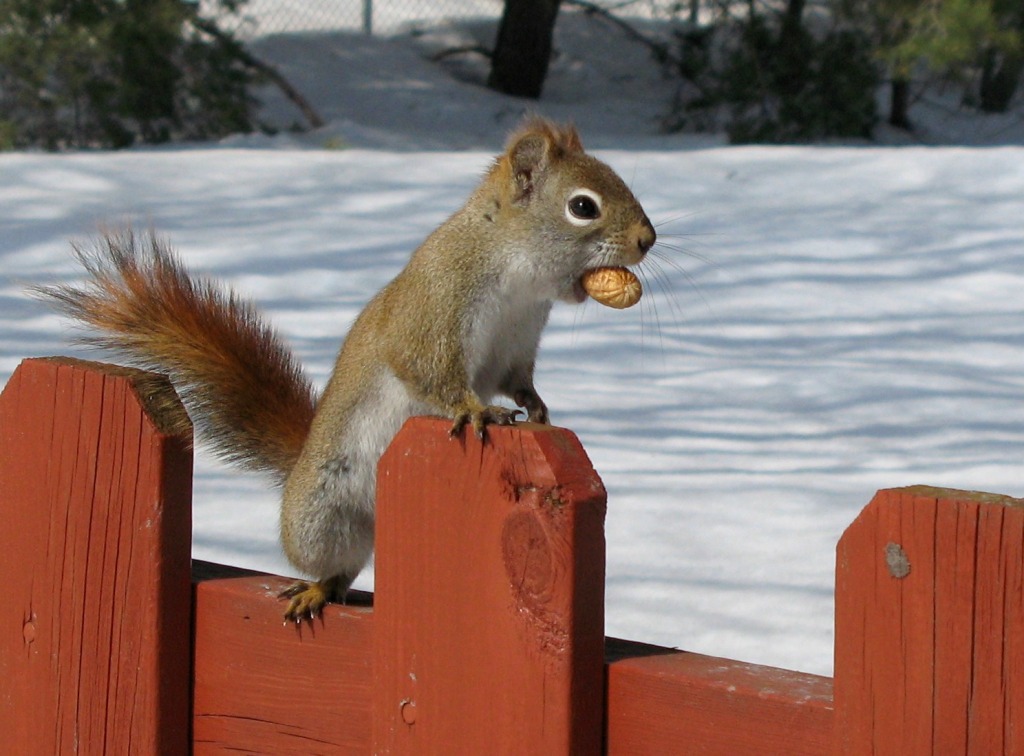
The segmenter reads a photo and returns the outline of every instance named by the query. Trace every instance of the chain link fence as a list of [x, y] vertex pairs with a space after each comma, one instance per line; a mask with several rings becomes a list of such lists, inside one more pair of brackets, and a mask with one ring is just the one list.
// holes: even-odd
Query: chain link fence
[[249, 0], [236, 16], [223, 17], [220, 24], [243, 39], [249, 39], [270, 34], [318, 31], [353, 31], [368, 34], [384, 34], [394, 32], [410, 24], [456, 18], [496, 18], [502, 13], [503, 0]]
[[[438, 22], [448, 19], [489, 18], [496, 19], [502, 14], [504, 0], [248, 0], [238, 15], [222, 19], [222, 27], [245, 39], [278, 33], [320, 31], [360, 31], [367, 34], [388, 34], [415, 24]], [[595, 0], [589, 4], [620, 15], [651, 18], [665, 18], [677, 16], [695, 0]], [[571, 3], [565, 3], [563, 11], [573, 8]]]

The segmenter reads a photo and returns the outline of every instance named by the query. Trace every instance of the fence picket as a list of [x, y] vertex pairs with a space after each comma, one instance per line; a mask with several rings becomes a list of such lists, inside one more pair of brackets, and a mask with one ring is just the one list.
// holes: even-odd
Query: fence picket
[[415, 417], [403, 427], [378, 468], [377, 595], [357, 594], [348, 606], [330, 606], [315, 623], [282, 628], [280, 592], [286, 578], [196, 562], [189, 582], [191, 454], [186, 440], [167, 432], [166, 414], [184, 410], [153, 405], [153, 374], [70, 360], [23, 361], [0, 396], [0, 569], [8, 588], [0, 610], [0, 725], [6, 749], [18, 753], [201, 753], [229, 750], [269, 753], [629, 753], [811, 754], [1024, 753], [1024, 501], [987, 494], [920, 487], [880, 491], [848, 529], [837, 546], [835, 679], [603, 638], [604, 489], [574, 434], [561, 429], [527, 425], [489, 429], [488, 440], [449, 437], [445, 420]]

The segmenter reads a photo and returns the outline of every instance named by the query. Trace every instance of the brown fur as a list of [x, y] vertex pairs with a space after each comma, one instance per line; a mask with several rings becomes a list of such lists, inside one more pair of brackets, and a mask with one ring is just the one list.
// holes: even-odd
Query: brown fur
[[[575, 129], [531, 118], [509, 140], [508, 146], [464, 205], [426, 239], [403, 270], [365, 307], [345, 340], [320, 402], [288, 350], [250, 305], [204, 281], [191, 279], [166, 244], [151, 235], [141, 242], [130, 233], [106, 234], [94, 252], [77, 252], [91, 278], [87, 285], [40, 288], [40, 293], [101, 334], [85, 340], [121, 351], [137, 366], [168, 372], [200, 430], [222, 457], [273, 473], [282, 484], [281, 541], [291, 564], [318, 580], [285, 592], [291, 601], [285, 616], [294, 619], [318, 612], [326, 600], [340, 600], [373, 551], [376, 462], [403, 422], [412, 414], [439, 413], [451, 418], [453, 436], [469, 424], [482, 438], [489, 423], [511, 423], [518, 411], [489, 403], [503, 395], [525, 410], [530, 421], [548, 423], [548, 409], [533, 385], [534, 362], [542, 330], [554, 300], [580, 302], [585, 295], [579, 281], [592, 268], [638, 264], [656, 240], [655, 232], [638, 201], [612, 169], [585, 153]], [[595, 203], [586, 213], [578, 209], [580, 199]]]
[[167, 373], [188, 407], [199, 432], [219, 456], [252, 469], [267, 471], [282, 483], [298, 457], [312, 421], [316, 399], [311, 384], [275, 332], [265, 325], [251, 305], [205, 281], [192, 281], [167, 243], [150, 233], [142, 240], [130, 231], [104, 234], [94, 250], [75, 247], [76, 254], [90, 275], [90, 282], [79, 287], [69, 285], [36, 288], [38, 294], [56, 304], [64, 313], [96, 330], [99, 335], [86, 334], [81, 341], [119, 352], [134, 366]]

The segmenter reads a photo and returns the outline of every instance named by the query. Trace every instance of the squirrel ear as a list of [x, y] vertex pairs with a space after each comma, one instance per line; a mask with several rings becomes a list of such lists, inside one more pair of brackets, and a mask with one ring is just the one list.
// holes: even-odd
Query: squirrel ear
[[570, 153], [584, 151], [578, 135], [573, 126], [559, 126], [540, 118], [528, 120], [510, 139], [506, 155], [511, 169], [515, 200], [522, 201], [530, 195], [550, 165]]
[[524, 136], [514, 143], [510, 149], [508, 155], [512, 170], [512, 177], [515, 187], [514, 191], [516, 200], [522, 200], [532, 193], [539, 175], [548, 164], [549, 144], [543, 136], [538, 134], [530, 134]]

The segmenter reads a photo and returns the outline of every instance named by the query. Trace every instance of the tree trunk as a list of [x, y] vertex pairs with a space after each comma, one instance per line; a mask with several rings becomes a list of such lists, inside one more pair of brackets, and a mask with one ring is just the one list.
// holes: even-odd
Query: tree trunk
[[891, 102], [889, 120], [889, 124], [901, 129], [910, 130], [911, 126], [908, 115], [910, 96], [910, 81], [902, 78], [893, 78], [891, 85]]
[[806, 4], [806, 0], [788, 0], [783, 14], [780, 38], [780, 42], [784, 45], [798, 42], [803, 30], [802, 23], [802, 16]]
[[551, 53], [553, 29], [561, 0], [507, 0], [499, 27], [488, 84], [493, 89], [511, 95], [536, 99], [540, 97], [547, 71]]
[[1024, 67], [1024, 57], [1014, 54], [999, 55], [993, 50], [989, 50], [985, 58], [979, 92], [980, 108], [983, 112], [994, 113], [1005, 113], [1017, 90]]
[[802, 16], [807, 0], [787, 0], [779, 34], [777, 55], [778, 63], [778, 85], [780, 93], [786, 96], [795, 97], [805, 88], [809, 80], [808, 71], [812, 54], [810, 47], [811, 38], [802, 25]]

